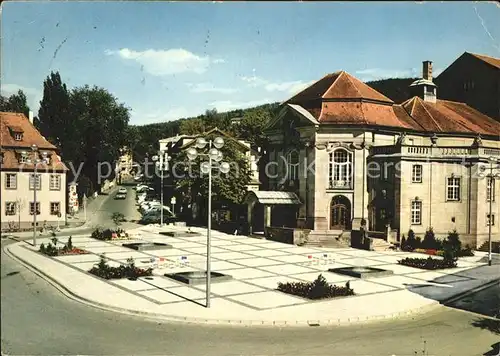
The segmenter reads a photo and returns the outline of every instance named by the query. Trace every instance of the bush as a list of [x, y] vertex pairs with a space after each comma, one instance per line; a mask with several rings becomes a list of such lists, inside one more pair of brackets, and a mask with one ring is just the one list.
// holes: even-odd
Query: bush
[[472, 249], [469, 245], [465, 245], [467, 246], [465, 248], [460, 250], [458, 257], [469, 257], [474, 256], [474, 253]]
[[450, 259], [434, 259], [431, 257], [426, 258], [405, 258], [398, 261], [399, 264], [411, 267], [429, 270], [443, 269], [456, 267], [456, 260]]
[[132, 258], [127, 259], [127, 265], [121, 265], [118, 267], [112, 267], [107, 264], [104, 256], [101, 256], [99, 263], [91, 269], [88, 272], [94, 275], [107, 280], [112, 279], [116, 279], [127, 278], [135, 280], [139, 277], [148, 276], [152, 276], [152, 268], [145, 269], [137, 268]]
[[426, 232], [423, 240], [419, 247], [420, 247], [424, 249], [429, 249], [440, 250], [442, 247], [442, 243], [441, 241], [436, 239], [432, 226]]
[[124, 234], [128, 236], [124, 230], [122, 229], [118, 229], [114, 230], [108, 229], [103, 230], [99, 228], [98, 228], [91, 234], [91, 238], [106, 241], [112, 240], [114, 234], [118, 235], [119, 234]]
[[351, 288], [349, 282], [347, 282], [345, 287], [328, 284], [325, 278], [320, 274], [314, 282], [308, 282], [278, 283], [278, 290], [290, 294], [295, 295], [314, 300], [320, 299], [333, 298], [341, 296], [348, 296], [356, 294]]
[[413, 251], [414, 249], [419, 247], [419, 240], [416, 239], [414, 231], [410, 229], [408, 232], [408, 238], [404, 241], [404, 245], [402, 241], [402, 249], [405, 251]]
[[43, 243], [40, 245], [39, 250], [40, 253], [50, 256], [56, 256], [68, 254], [87, 254], [88, 252], [79, 248], [75, 248], [72, 244], [72, 237], [70, 236], [66, 244], [62, 247], [57, 247], [58, 239], [54, 237], [51, 239], [52, 243], [49, 242], [47, 246]]

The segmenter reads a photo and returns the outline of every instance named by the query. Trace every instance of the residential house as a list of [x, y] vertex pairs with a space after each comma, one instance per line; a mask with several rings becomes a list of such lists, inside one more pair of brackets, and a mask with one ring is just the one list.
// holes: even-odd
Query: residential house
[[[394, 230], [398, 240], [411, 229], [419, 236], [432, 226], [437, 236], [442, 237], [455, 228], [464, 242], [476, 247], [484, 243], [488, 237], [488, 192], [493, 191], [493, 200], [499, 202], [498, 179], [489, 182], [476, 174], [479, 166], [488, 164], [487, 158], [491, 156], [500, 157], [500, 123], [463, 103], [439, 99], [439, 91], [432, 79], [432, 63], [426, 60], [423, 64], [423, 78], [413, 82], [410, 88], [413, 96], [401, 104], [396, 103], [344, 71], [328, 74], [282, 104], [282, 111], [267, 126], [266, 131], [270, 144], [269, 191], [250, 194], [248, 198], [248, 218], [252, 231], [263, 231], [268, 226], [312, 229], [308, 240], [333, 239], [343, 232], [362, 228], [372, 231]], [[494, 241], [500, 239], [498, 223], [499, 205], [495, 203], [491, 220]]]
[[450, 65], [435, 79], [439, 92], [440, 98], [464, 103], [493, 118], [500, 121], [500, 58], [496, 58], [488, 56], [465, 52]]
[[[64, 224], [66, 220], [67, 201], [66, 186], [66, 174], [68, 170], [58, 155], [58, 149], [44, 138], [34, 126], [32, 120], [32, 113], [29, 119], [21, 113], [0, 112], [1, 154], [1, 230], [19, 228], [24, 229], [33, 227], [34, 213], [36, 213], [37, 226]], [[34, 197], [36, 188], [36, 207]]]

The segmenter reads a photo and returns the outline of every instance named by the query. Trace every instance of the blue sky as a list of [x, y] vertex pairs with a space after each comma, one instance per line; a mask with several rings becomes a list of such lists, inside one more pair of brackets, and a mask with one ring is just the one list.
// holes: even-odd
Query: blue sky
[[343, 69], [362, 80], [396, 77], [420, 76], [422, 60], [433, 60], [435, 71], [442, 70], [465, 51], [500, 57], [500, 7], [492, 3], [388, 3], [262, 2], [258, 3], [104, 2], [3, 2], [1, 10], [2, 49], [2, 92], [5, 96], [22, 88], [26, 92], [31, 108], [37, 113], [43, 89], [43, 81], [51, 71], [59, 71], [69, 88], [88, 84], [104, 87], [131, 109], [131, 124], [147, 124], [197, 115], [213, 108], [222, 111], [253, 106], [268, 102], [283, 101], [308, 84], [328, 73]]

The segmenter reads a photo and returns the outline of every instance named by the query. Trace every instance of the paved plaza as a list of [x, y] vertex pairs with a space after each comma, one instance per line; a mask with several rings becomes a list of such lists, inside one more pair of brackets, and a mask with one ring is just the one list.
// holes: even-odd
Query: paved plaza
[[[302, 247], [212, 231], [212, 270], [232, 276], [232, 280], [211, 284], [212, 305], [210, 309], [205, 308], [205, 284], [191, 286], [164, 276], [168, 273], [206, 270], [206, 228], [189, 228], [202, 234], [183, 237], [160, 236], [159, 231], [186, 231], [185, 227], [161, 227], [149, 225], [129, 232], [133, 239], [125, 241], [99, 241], [86, 236], [73, 236], [73, 245], [92, 253], [85, 255], [62, 256], [51, 259], [33, 252], [33, 247], [25, 242], [13, 245], [10, 252], [83, 299], [123, 310], [133, 310], [149, 314], [176, 316], [180, 318], [194, 318], [267, 321], [276, 320], [341, 320], [354, 318], [365, 319], [400, 314], [435, 305], [437, 301], [423, 297], [407, 289], [430, 286], [442, 289], [459, 288], [461, 283], [470, 283], [471, 277], [465, 271], [484, 264], [484, 255], [478, 252], [475, 257], [460, 258], [457, 268], [437, 271], [426, 271], [399, 265], [397, 261], [407, 256], [418, 257], [420, 254], [391, 251], [367, 251], [348, 248], [330, 248]], [[330, 284], [343, 285], [348, 281], [357, 296], [321, 301], [313, 301], [276, 291], [279, 282], [309, 282], [315, 280], [321, 273]], [[110, 265], [126, 264], [128, 258], [133, 258], [137, 267], [154, 267], [153, 277], [143, 277], [136, 281], [124, 279], [106, 281], [85, 273], [99, 261], [101, 255], [105, 256]], [[364, 266], [375, 267], [393, 271], [393, 275], [364, 280], [327, 271], [332, 268]], [[139, 252], [120, 245], [132, 242], [160, 242], [172, 245], [171, 249], [145, 251]], [[49, 239], [41, 239], [39, 243], [48, 243]]]

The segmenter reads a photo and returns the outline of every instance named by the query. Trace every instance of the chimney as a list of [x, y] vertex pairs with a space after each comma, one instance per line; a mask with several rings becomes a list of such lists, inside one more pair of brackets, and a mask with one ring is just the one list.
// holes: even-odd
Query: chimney
[[29, 114], [29, 120], [32, 125], [33, 123], [33, 113], [30, 109]]
[[423, 61], [423, 79], [427, 80], [432, 81], [432, 61]]

